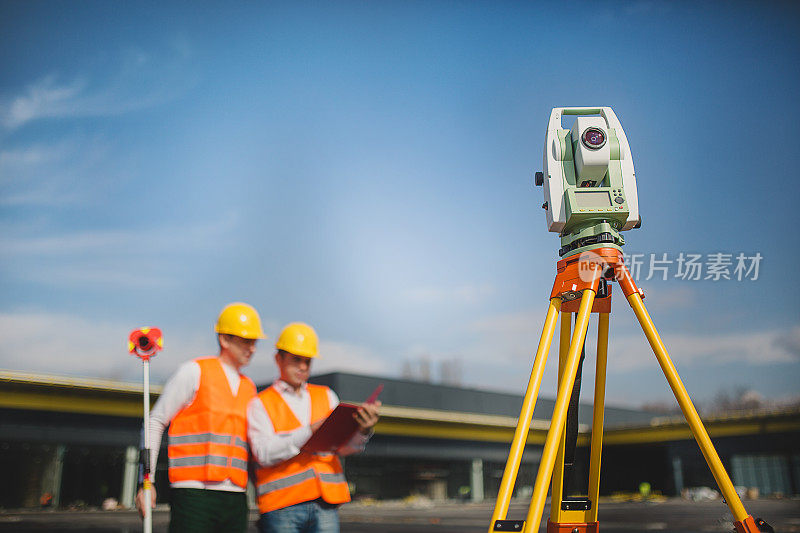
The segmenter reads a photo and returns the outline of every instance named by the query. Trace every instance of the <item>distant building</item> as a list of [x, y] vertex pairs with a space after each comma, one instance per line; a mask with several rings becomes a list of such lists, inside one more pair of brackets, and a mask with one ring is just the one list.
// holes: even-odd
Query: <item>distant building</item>
[[[331, 373], [310, 378], [311, 382], [326, 385], [334, 389], [343, 401], [357, 403], [364, 401], [379, 384], [385, 385], [380, 398], [383, 403], [381, 421], [364, 454], [347, 458], [345, 464], [347, 479], [355, 486], [356, 494], [384, 498], [400, 498], [416, 492], [435, 499], [455, 498], [465, 493], [475, 500], [496, 497], [522, 403], [522, 396], [518, 395], [420, 382], [342, 373]], [[524, 495], [531, 491], [554, 402], [540, 397], [534, 411], [535, 416], [517, 482], [517, 493]], [[653, 414], [636, 410], [608, 407], [604, 418], [607, 424], [649, 424]], [[579, 427], [587, 431], [591, 423], [591, 405], [579, 410]]]
[[[0, 371], [0, 467], [10, 482], [0, 487], [0, 508], [38, 507], [44, 494], [49, 494], [52, 506], [98, 506], [110, 496], [131, 507], [137, 484], [142, 402], [142, 385], [103, 380]], [[388, 499], [420, 494], [436, 499], [468, 498], [474, 500], [495, 499], [522, 401], [521, 395], [346, 373], [333, 373], [311, 377], [312, 382], [330, 385], [345, 402], [360, 403], [379, 383], [384, 383], [382, 417], [365, 452], [345, 459], [345, 469], [355, 497]], [[677, 494], [685, 487], [715, 485], [686, 424], [680, 418], [656, 419], [652, 413], [606, 406], [601, 493], [636, 490], [642, 480], [666, 494]], [[764, 412], [704, 420], [721, 458], [736, 484], [758, 488], [761, 494], [800, 494], [800, 409], [784, 412]], [[515, 492], [520, 498], [530, 494], [554, 401], [539, 398]], [[585, 475], [591, 406], [580, 407], [577, 477]], [[165, 447], [155, 473], [160, 501], [169, 501]], [[161, 390], [152, 386], [152, 402]]]

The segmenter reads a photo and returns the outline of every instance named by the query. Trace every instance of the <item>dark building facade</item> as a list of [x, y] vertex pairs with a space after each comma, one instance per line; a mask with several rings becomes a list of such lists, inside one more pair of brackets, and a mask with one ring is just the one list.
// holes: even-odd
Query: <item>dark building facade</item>
[[[48, 493], [54, 506], [98, 506], [109, 497], [126, 506], [131, 506], [137, 483], [142, 401], [142, 385], [102, 380], [0, 371], [0, 469], [17, 482], [0, 487], [0, 508], [37, 507]], [[495, 499], [522, 402], [521, 395], [343, 373], [314, 376], [312, 382], [328, 385], [346, 402], [360, 403], [382, 382], [382, 417], [364, 453], [344, 459], [346, 473], [355, 498], [396, 499], [416, 494], [435, 499]], [[643, 480], [666, 494], [677, 494], [686, 487], [715, 485], [685, 422], [679, 419], [656, 419], [648, 412], [606, 407], [601, 492], [634, 491]], [[800, 494], [800, 410], [782, 412], [754, 413], [703, 420], [735, 485], [759, 488], [760, 494]], [[537, 404], [514, 495], [530, 496], [554, 401], [541, 398]], [[585, 405], [580, 407], [576, 477], [585, 476], [592, 409]], [[169, 501], [165, 448], [155, 471], [160, 502]], [[155, 401], [161, 389], [153, 386], [151, 402]]]
[[[357, 403], [364, 401], [379, 384], [384, 386], [381, 396], [385, 418], [363, 454], [345, 460], [346, 474], [357, 495], [396, 498], [416, 494], [438, 499], [463, 497], [478, 500], [493, 498], [497, 494], [522, 403], [521, 395], [411, 381], [344, 373], [333, 373], [312, 377], [309, 381], [331, 387], [344, 402]], [[534, 411], [534, 421], [517, 479], [517, 495], [525, 496], [531, 493], [548, 424], [555, 401], [540, 397]], [[608, 407], [605, 413], [606, 424], [649, 424], [653, 414], [636, 410]], [[592, 407], [583, 404], [578, 411], [579, 428], [586, 430], [591, 426]]]

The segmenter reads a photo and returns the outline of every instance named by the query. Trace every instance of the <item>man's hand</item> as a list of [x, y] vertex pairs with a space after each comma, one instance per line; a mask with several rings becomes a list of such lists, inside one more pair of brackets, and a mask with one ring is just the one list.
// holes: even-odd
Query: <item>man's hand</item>
[[359, 425], [359, 428], [362, 434], [366, 435], [370, 433], [370, 432], [377, 422], [379, 418], [379, 409], [382, 404], [379, 400], [373, 403], [365, 403], [360, 406], [354, 416], [355, 419]]
[[[144, 518], [144, 489], [140, 488], [136, 496], [135, 501], [136, 507], [140, 515], [140, 517]], [[150, 488], [151, 500], [151, 509], [155, 508], [156, 502], [156, 491], [154, 486]]]
[[312, 434], [317, 431], [322, 424], [326, 419], [327, 418], [323, 418], [323, 419], [317, 421], [311, 424], [310, 427]]

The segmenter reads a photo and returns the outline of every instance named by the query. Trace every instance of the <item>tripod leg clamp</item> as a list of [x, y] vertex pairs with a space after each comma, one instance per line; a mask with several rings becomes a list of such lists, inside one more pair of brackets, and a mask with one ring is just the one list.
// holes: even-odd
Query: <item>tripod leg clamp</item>
[[513, 532], [521, 532], [525, 525], [525, 520], [496, 520], [494, 526], [493, 531], [497, 531], [504, 532], [508, 531]]

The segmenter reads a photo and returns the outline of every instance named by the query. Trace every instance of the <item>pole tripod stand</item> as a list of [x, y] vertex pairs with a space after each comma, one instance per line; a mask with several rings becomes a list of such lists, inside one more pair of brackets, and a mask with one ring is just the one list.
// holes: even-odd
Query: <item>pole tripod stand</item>
[[[552, 477], [551, 512], [546, 533], [595, 533], [599, 532], [598, 507], [609, 319], [611, 311], [611, 282], [617, 282], [634, 312], [672, 390], [709, 467], [735, 520], [736, 533], [756, 533], [773, 530], [761, 520], [756, 521], [746, 512], [695, 408], [642, 301], [643, 293], [634, 283], [618, 248], [601, 248], [569, 256], [557, 263], [557, 272], [543, 329], [490, 525], [489, 531], [513, 531], [529, 533], [538, 531]], [[593, 417], [590, 447], [588, 498], [566, 498], [562, 492], [564, 475], [564, 438], [568, 407], [578, 371], [590, 316], [594, 312], [599, 314]], [[555, 328], [559, 311], [562, 316], [559, 354], [560, 358], [557, 397], [534, 485], [534, 490], [526, 520], [510, 520], [506, 518]], [[571, 332], [571, 316], [576, 313], [575, 326]]]

